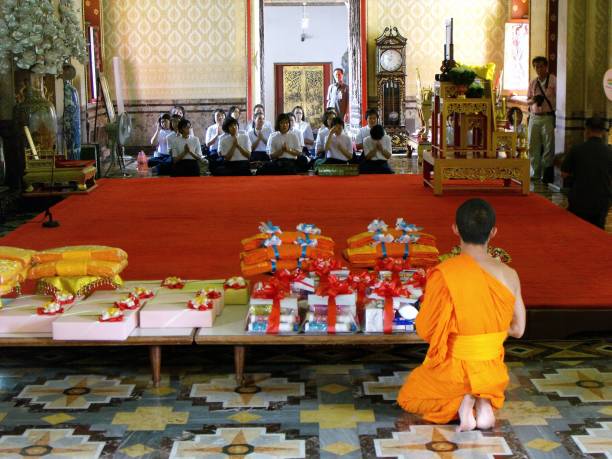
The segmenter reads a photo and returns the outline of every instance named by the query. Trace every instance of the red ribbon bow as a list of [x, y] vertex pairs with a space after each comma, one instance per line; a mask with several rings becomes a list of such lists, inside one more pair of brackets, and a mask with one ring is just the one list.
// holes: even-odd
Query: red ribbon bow
[[[140, 301], [138, 297], [132, 294], [130, 294], [127, 299], [126, 299], [119, 301], [114, 302], [114, 306], [122, 310], [132, 310], [137, 309], [140, 305]], [[128, 302], [129, 300], [133, 300], [133, 304], [129, 305]]]
[[328, 283], [324, 286], [320, 285], [317, 294], [324, 296], [328, 296], [327, 319], [327, 323], [328, 333], [335, 334], [335, 328], [337, 320], [337, 311], [336, 296], [346, 294], [350, 294], [354, 292], [353, 288], [347, 280], [343, 281], [339, 280], [336, 276], [330, 275], [328, 278]]
[[292, 271], [287, 270], [289, 269], [284, 269], [276, 272], [274, 276], [287, 290], [290, 290], [291, 283], [300, 281], [306, 279], [306, 274], [298, 268]]
[[395, 315], [393, 307], [393, 298], [402, 296], [404, 297], [408, 297], [409, 293], [404, 287], [400, 286], [393, 282], [383, 281], [374, 288], [373, 293], [384, 298], [383, 325], [383, 330], [386, 335], [392, 332], [393, 319]]
[[206, 291], [205, 295], [207, 299], [215, 300], [216, 299], [220, 299], [221, 297], [222, 296], [220, 291], [214, 289], [212, 290]]
[[64, 309], [60, 307], [57, 311], [51, 312], [47, 312], [45, 308], [43, 307], [38, 307], [36, 310], [37, 315], [47, 315], [49, 316], [58, 314], [62, 314], [64, 311]]
[[280, 318], [280, 300], [286, 297], [288, 290], [278, 279], [273, 278], [269, 281], [260, 283], [253, 291], [251, 295], [252, 298], [273, 300], [271, 313], [268, 318], [268, 323], [266, 331], [267, 334], [277, 334], [279, 330]]
[[378, 271], [390, 271], [392, 275], [392, 281], [393, 281], [399, 284], [400, 280], [399, 274], [402, 270], [409, 269], [409, 265], [408, 261], [401, 258], [396, 258], [388, 257], [383, 259], [378, 260], [375, 268], [377, 272]]
[[195, 303], [193, 299], [188, 302], [188, 308], [200, 311], [204, 311], [213, 309], [214, 306], [212, 300], [208, 299], [203, 304], [201, 303]]
[[367, 271], [357, 274], [350, 274], [347, 280], [351, 286], [357, 293], [357, 305], [358, 315], [361, 316], [362, 312], [365, 302], [365, 296], [367, 288], [370, 287], [375, 280], [375, 277], [371, 274]]

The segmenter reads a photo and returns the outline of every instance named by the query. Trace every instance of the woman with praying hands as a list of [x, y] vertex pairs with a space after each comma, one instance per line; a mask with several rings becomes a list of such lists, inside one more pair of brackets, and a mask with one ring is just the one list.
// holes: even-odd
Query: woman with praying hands
[[295, 174], [297, 168], [296, 159], [301, 153], [301, 146], [298, 138], [296, 134], [290, 130], [290, 119], [288, 114], [283, 113], [278, 116], [275, 125], [276, 132], [271, 135], [268, 140], [268, 151], [271, 157], [272, 162], [263, 164], [259, 170], [257, 175]]
[[218, 153], [223, 159], [223, 165], [214, 171], [214, 175], [239, 176], [251, 176], [249, 163], [249, 159], [251, 155], [251, 143], [247, 134], [238, 131], [238, 121], [232, 117], [228, 117], [223, 124], [223, 130], [225, 134], [219, 141], [219, 148]]
[[263, 113], [257, 113], [251, 127], [248, 132], [248, 136], [251, 144], [251, 161], [266, 162], [271, 161], [267, 150], [267, 143], [272, 131], [265, 123], [265, 117]]
[[368, 174], [392, 174], [393, 172], [388, 164], [388, 160], [391, 156], [392, 152], [392, 144], [390, 136], [386, 134], [382, 125], [376, 123], [370, 130], [370, 135], [363, 140], [363, 160], [360, 165], [360, 173]]
[[178, 127], [179, 133], [170, 140], [170, 150], [172, 158], [172, 176], [200, 176], [200, 171], [199, 163], [202, 158], [201, 145], [198, 138], [190, 134], [191, 124], [189, 120], [184, 118], [179, 121]]

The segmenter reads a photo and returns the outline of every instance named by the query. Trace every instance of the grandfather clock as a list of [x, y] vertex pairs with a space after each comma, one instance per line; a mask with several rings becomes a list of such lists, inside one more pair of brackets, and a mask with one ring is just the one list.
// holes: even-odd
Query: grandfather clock
[[405, 127], [405, 115], [404, 111], [406, 67], [405, 58], [406, 39], [398, 31], [396, 27], [387, 27], [384, 31], [376, 40], [376, 74], [379, 114], [383, 125], [387, 133], [391, 136], [394, 150], [406, 149], [408, 138]]

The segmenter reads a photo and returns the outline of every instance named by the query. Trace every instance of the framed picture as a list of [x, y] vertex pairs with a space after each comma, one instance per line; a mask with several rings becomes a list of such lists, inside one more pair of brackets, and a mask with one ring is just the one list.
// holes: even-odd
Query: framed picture
[[101, 71], [99, 74], [100, 86], [100, 90], [101, 90], [105, 105], [107, 114], [110, 122], [113, 122], [115, 119], [115, 112], [109, 88], [108, 82], [104, 74]]

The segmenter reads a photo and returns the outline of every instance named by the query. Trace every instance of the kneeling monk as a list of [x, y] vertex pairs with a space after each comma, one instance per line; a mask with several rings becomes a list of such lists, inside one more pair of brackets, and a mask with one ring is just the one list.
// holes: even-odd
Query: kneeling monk
[[495, 422], [493, 408], [498, 409], [503, 405], [505, 389], [509, 380], [505, 364], [503, 343], [508, 335], [519, 338], [524, 334], [526, 316], [517, 272], [487, 254], [487, 245], [496, 233], [494, 210], [485, 200], [471, 198], [457, 209], [453, 232], [460, 237], [461, 254], [438, 265], [429, 274], [424, 301], [416, 320], [418, 335], [430, 344], [425, 361], [409, 375], [399, 393], [398, 402], [405, 410], [422, 415], [426, 421], [444, 424], [458, 417], [460, 421], [457, 431], [492, 428]]

